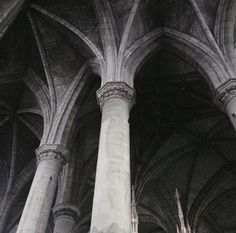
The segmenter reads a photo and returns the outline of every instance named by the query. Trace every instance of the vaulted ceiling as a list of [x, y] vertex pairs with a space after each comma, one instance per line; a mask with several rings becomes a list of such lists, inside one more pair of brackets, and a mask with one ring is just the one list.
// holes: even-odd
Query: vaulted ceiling
[[[76, 187], [70, 195], [61, 189], [60, 197], [70, 199], [79, 206], [81, 213], [74, 232], [88, 232], [91, 212], [100, 124], [100, 113], [95, 94], [101, 83], [99, 78], [104, 72], [100, 66], [106, 63], [106, 54], [113, 50], [129, 50], [138, 40], [155, 31], [166, 28], [188, 36], [188, 39], [212, 49], [219, 57], [226, 56], [226, 64], [230, 56], [225, 55], [226, 48], [225, 41], [231, 41], [231, 37], [227, 33], [233, 27], [232, 40], [236, 41], [236, 27], [232, 18], [224, 38], [223, 30], [219, 30], [232, 14], [225, 14], [233, 9], [234, 0], [105, 0], [98, 1], [78, 0], [34, 0], [30, 1], [4, 0], [0, 2], [0, 181], [0, 199], [1, 203], [0, 224], [8, 225], [7, 232], [14, 233], [35, 171], [35, 150], [39, 145], [41, 140], [46, 140], [50, 132], [50, 125], [69, 93], [75, 86], [84, 69], [92, 63], [92, 68], [81, 89], [71, 111], [75, 114], [72, 132], [66, 132], [70, 137], [72, 164], [72, 168], [73, 177], [66, 189]], [[226, 116], [212, 104], [212, 93], [201, 69], [186, 56], [181, 48], [176, 50], [169, 45], [163, 36], [158, 49], [149, 54], [136, 72], [134, 85], [137, 92], [137, 103], [131, 113], [131, 142], [132, 182], [136, 187], [136, 191], [140, 221], [140, 232], [155, 233], [174, 233], [177, 220], [176, 216], [175, 187], [179, 189], [184, 212], [193, 228], [198, 232], [213, 233], [232, 233], [236, 231], [235, 219], [236, 215], [234, 156], [236, 136], [232, 127]], [[52, 231], [54, 218], [51, 218], [48, 232]], [[112, 37], [110, 33], [114, 34], [114, 44]]]
[[[236, 147], [236, 136], [233, 128], [228, 118], [211, 103], [211, 92], [208, 85], [201, 75], [186, 62], [164, 50], [154, 55], [145, 63], [136, 77], [135, 88], [137, 92], [137, 103], [133, 109], [131, 115], [132, 161], [133, 182], [136, 186], [140, 217], [140, 232], [176, 232], [177, 216], [177, 210], [175, 196], [176, 187], [181, 195], [181, 202], [185, 216], [194, 232], [235, 232], [234, 219], [236, 215], [235, 182], [236, 181], [234, 151]], [[151, 223], [148, 231], [148, 218]], [[151, 229], [156, 224], [155, 230]]]

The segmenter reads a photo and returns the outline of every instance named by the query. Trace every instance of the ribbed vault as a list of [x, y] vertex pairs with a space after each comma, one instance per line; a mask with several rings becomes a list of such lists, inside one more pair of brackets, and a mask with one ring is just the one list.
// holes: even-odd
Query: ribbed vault
[[[235, 167], [234, 156], [236, 137], [229, 120], [212, 103], [212, 92], [222, 83], [231, 78], [236, 77], [235, 54], [236, 29], [235, 18], [235, 0], [93, 0], [49, 0], [2, 0], [0, 6], [0, 233], [15, 233], [16, 229], [36, 167], [35, 150], [42, 143], [61, 143], [71, 150], [69, 163], [64, 168], [58, 188], [58, 193], [55, 203], [63, 201], [72, 203], [79, 207], [81, 213], [74, 228], [74, 233], [88, 233], [90, 223], [101, 115], [96, 102], [96, 90], [107, 81], [125, 81], [137, 90], [137, 103], [130, 115], [131, 131], [131, 144], [132, 182], [135, 186], [140, 223], [139, 228], [141, 233], [176, 233], [177, 213], [174, 195], [176, 187], [180, 191], [184, 213], [195, 233], [232, 233], [236, 231]], [[53, 218], [51, 214], [47, 233], [53, 230]]]
[[[178, 224], [175, 191], [176, 187], [180, 191], [182, 204], [186, 218], [195, 232], [217, 232], [224, 232], [229, 230], [235, 231], [234, 217], [236, 216], [234, 195], [235, 189], [235, 164], [234, 153], [236, 140], [234, 131], [228, 119], [211, 104], [211, 92], [207, 84], [198, 72], [181, 59], [163, 50], [152, 56], [143, 66], [136, 77], [135, 86], [137, 93], [137, 103], [131, 114], [131, 124], [133, 175], [133, 182], [136, 186], [137, 195], [140, 217], [140, 232], [146, 232], [176, 232], [176, 224]], [[154, 231], [152, 226], [155, 222], [156, 227]], [[148, 221], [150, 225], [150, 230], [147, 226]]]

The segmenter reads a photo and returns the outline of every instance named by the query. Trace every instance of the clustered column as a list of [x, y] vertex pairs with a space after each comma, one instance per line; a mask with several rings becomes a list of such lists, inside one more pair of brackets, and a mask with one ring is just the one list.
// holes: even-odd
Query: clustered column
[[78, 209], [73, 205], [67, 204], [59, 204], [53, 208], [54, 220], [54, 225], [55, 225], [53, 233], [72, 233], [72, 230], [74, 226], [79, 213]]
[[121, 82], [109, 82], [97, 91], [97, 98], [101, 108], [102, 113], [102, 117], [98, 156], [95, 187], [93, 205], [91, 225], [91, 233], [129, 233], [131, 230], [131, 214], [130, 175], [130, 140], [129, 117], [130, 110], [135, 100], [135, 91], [125, 83]]
[[222, 85], [215, 91], [213, 101], [222, 111], [226, 112], [232, 123], [235, 130], [236, 130], [236, 79], [231, 79]]
[[22, 215], [17, 231], [17, 233], [45, 233], [46, 231], [48, 221], [51, 210], [58, 181], [58, 177], [61, 171], [64, 163], [66, 163], [68, 150], [60, 145], [50, 144], [46, 144], [36, 149], [37, 163], [37, 168], [25, 206]]

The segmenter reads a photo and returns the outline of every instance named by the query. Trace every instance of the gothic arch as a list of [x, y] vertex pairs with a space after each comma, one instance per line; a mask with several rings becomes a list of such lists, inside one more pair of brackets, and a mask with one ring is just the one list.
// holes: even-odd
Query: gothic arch
[[33, 70], [29, 69], [28, 69], [24, 78], [24, 81], [28, 87], [29, 87], [33, 94], [36, 98], [40, 106], [42, 113], [43, 120], [44, 124], [44, 131], [42, 139], [43, 142], [44, 140], [45, 132], [48, 130], [50, 122], [50, 102], [48, 94], [48, 89], [44, 83], [41, 80], [34, 72]]
[[144, 170], [139, 180], [138, 184], [139, 184], [138, 188], [138, 192], [137, 193], [139, 198], [139, 194], [140, 196], [142, 191], [144, 187], [144, 186], [151, 175], [153, 171], [154, 171], [163, 164], [164, 164], [172, 160], [173, 159], [177, 160], [181, 158], [180, 157], [184, 156], [184, 154], [194, 149], [195, 148], [195, 144], [194, 143], [180, 148], [179, 148], [171, 153], [167, 155], [167, 156], [155, 163], [151, 166], [148, 168], [142, 170]]
[[215, 198], [204, 208], [195, 225], [193, 225], [193, 231], [196, 231], [196, 233], [198, 229], [200, 224], [211, 210], [219, 204], [224, 201], [227, 195], [235, 195], [236, 193], [236, 188], [234, 187], [231, 188], [220, 194]]
[[134, 78], [139, 69], [142, 65], [147, 59], [150, 55], [150, 54], [156, 50], [160, 50], [164, 48], [171, 51], [172, 53], [176, 53], [184, 59], [190, 61], [191, 64], [200, 71], [213, 90], [230, 77], [230, 76], [226, 68], [219, 59], [218, 57], [209, 47], [198, 40], [188, 35], [171, 29], [163, 28], [158, 28], [143, 37], [137, 41], [129, 48], [127, 50], [124, 56], [124, 61], [122, 65], [124, 76], [124, 81], [128, 82], [133, 87]]
[[235, 49], [236, 33], [235, 29], [236, 27], [236, 4], [234, 0], [220, 0], [214, 29], [215, 38], [223, 52], [227, 61], [230, 65], [232, 70], [236, 73], [236, 67], [235, 69], [236, 59]]
[[81, 41], [81, 45], [88, 53], [92, 53], [96, 58], [99, 62], [100, 65], [102, 65], [104, 61], [103, 60], [103, 56], [99, 48], [92, 42], [90, 40], [87, 36], [82, 33], [79, 29], [75, 27], [67, 21], [66, 20], [59, 17], [53, 13], [46, 9], [36, 4], [31, 4], [31, 7], [52, 20], [63, 26], [68, 30], [72, 32], [76, 35], [78, 36], [78, 37]]
[[235, 172], [234, 164], [230, 163], [232, 164], [227, 164], [221, 168], [218, 172], [211, 177], [211, 178], [205, 185], [196, 198], [190, 210], [189, 214], [189, 218], [191, 226], [196, 227], [199, 220], [199, 216], [201, 216], [202, 212], [205, 208], [204, 207], [210, 200], [211, 195], [217, 187], [221, 184], [234, 172]]
[[59, 108], [59, 113], [55, 120], [53, 128], [48, 138], [49, 142], [56, 143], [61, 143], [66, 146], [70, 142], [71, 136], [74, 132], [66, 130], [69, 128], [71, 129], [73, 128], [76, 130], [78, 126], [74, 126], [77, 115], [81, 104], [84, 100], [85, 102], [85, 97], [79, 98], [81, 94], [85, 89], [86, 85], [90, 82], [95, 81], [91, 79], [97, 79], [99, 70], [98, 65], [95, 60], [87, 63], [82, 67], [77, 76], [76, 76], [71, 84], [69, 89], [64, 97], [62, 102]]

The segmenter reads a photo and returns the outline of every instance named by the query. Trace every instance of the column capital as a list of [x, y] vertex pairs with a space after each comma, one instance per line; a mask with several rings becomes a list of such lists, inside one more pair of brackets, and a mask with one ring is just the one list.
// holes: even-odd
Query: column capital
[[68, 158], [68, 149], [61, 145], [57, 144], [45, 144], [41, 146], [34, 152], [36, 152], [37, 160], [38, 163], [43, 160], [46, 159], [50, 159], [57, 160], [63, 164], [64, 164], [67, 162]]
[[105, 102], [113, 98], [118, 98], [123, 99], [129, 103], [130, 107], [131, 108], [135, 103], [135, 90], [129, 86], [129, 85], [124, 82], [107, 82], [106, 84], [99, 89], [98, 88], [97, 95], [97, 101], [101, 108]]
[[213, 102], [223, 111], [225, 111], [227, 105], [231, 100], [232, 98], [236, 97], [236, 78], [232, 79], [230, 79], [224, 83], [215, 90], [213, 98]]
[[51, 210], [53, 210], [54, 218], [55, 219], [59, 219], [61, 217], [68, 217], [74, 219], [72, 220], [76, 220], [78, 217], [80, 213], [79, 214], [79, 209], [74, 205], [70, 204], [62, 203], [57, 205]]

